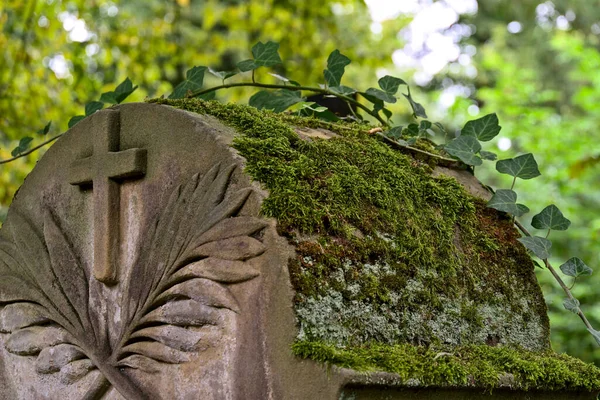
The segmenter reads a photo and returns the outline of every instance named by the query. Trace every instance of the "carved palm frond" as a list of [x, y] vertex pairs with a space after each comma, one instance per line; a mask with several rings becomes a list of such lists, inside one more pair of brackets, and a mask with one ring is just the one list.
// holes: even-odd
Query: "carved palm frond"
[[[266, 251], [259, 234], [267, 224], [262, 219], [239, 215], [252, 189], [228, 190], [235, 165], [222, 169], [218, 164], [201, 178], [195, 174], [189, 182], [176, 188], [161, 213], [146, 234], [124, 290], [121, 319], [125, 321], [118, 343], [109, 343], [104, 320], [113, 320], [90, 303], [90, 277], [75, 249], [50, 210], [46, 211], [43, 226], [43, 235], [38, 234], [30, 222], [13, 211], [8, 238], [0, 238], [0, 333], [9, 333], [5, 346], [9, 352], [24, 356], [36, 356], [36, 368], [39, 373], [59, 373], [63, 382], [72, 383], [96, 368], [124, 395], [136, 398], [136, 387], [118, 368], [136, 368], [148, 372], [158, 371], [166, 364], [185, 363], [201, 349], [210, 346], [209, 335], [219, 335], [218, 330], [210, 330], [221, 322], [223, 312], [238, 313], [240, 306], [227, 286], [252, 279], [260, 274], [247, 262]], [[107, 386], [99, 383], [98, 388]]]

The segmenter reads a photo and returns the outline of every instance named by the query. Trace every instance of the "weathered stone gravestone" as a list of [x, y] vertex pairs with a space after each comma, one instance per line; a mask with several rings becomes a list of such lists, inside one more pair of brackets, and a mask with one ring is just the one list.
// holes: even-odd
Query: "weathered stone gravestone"
[[16, 196], [0, 234], [0, 399], [463, 399], [490, 398], [543, 399], [594, 399], [600, 387], [600, 370], [550, 349], [546, 311], [529, 257], [517, 242], [511, 223], [464, 189], [485, 196], [480, 186], [463, 171], [436, 166], [432, 160], [405, 155], [361, 132], [357, 126], [326, 126], [317, 122], [260, 112], [246, 107], [189, 101], [171, 101], [170, 105], [130, 104], [98, 112], [66, 133], [42, 158]]

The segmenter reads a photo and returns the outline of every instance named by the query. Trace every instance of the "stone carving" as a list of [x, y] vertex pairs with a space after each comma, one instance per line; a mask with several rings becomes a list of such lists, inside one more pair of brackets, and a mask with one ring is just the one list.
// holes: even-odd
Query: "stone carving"
[[119, 122], [119, 112], [112, 111], [101, 115], [106, 119], [106, 123], [93, 138], [93, 154], [89, 157], [77, 160], [71, 165], [69, 183], [80, 186], [93, 185], [94, 209], [94, 275], [97, 280], [109, 284], [116, 283], [117, 274], [114, 248], [118, 247], [119, 211], [119, 188], [117, 180], [139, 178], [145, 174], [146, 166], [146, 150], [134, 148], [119, 152], [120, 131]]
[[42, 234], [36, 232], [31, 223], [16, 213], [12, 218], [17, 220], [12, 231], [12, 240], [0, 240], [0, 304], [4, 305], [0, 312], [0, 332], [10, 333], [5, 345], [8, 352], [24, 356], [36, 356], [35, 367], [39, 374], [60, 373], [64, 383], [72, 383], [82, 378], [91, 370], [97, 369], [102, 373], [84, 397], [96, 398], [113, 385], [127, 399], [144, 399], [147, 395], [121, 371], [122, 367], [138, 369], [147, 373], [159, 372], [162, 364], [180, 364], [190, 360], [190, 354], [205, 349], [220, 335], [220, 331], [210, 329], [222, 321], [221, 308], [238, 313], [239, 305], [226, 286], [255, 278], [259, 273], [245, 262], [263, 253], [266, 249], [257, 236], [266, 225], [264, 220], [254, 217], [236, 216], [251, 192], [250, 188], [240, 190], [224, 198], [235, 165], [223, 169], [217, 165], [201, 178], [196, 174], [184, 185], [176, 188], [157, 220], [148, 227], [146, 238], [127, 282], [118, 318], [125, 321], [117, 340], [111, 340], [105, 329], [105, 320], [112, 320], [115, 316], [101, 314], [89, 300], [90, 278], [81, 263], [78, 249], [74, 248], [53, 211], [46, 208]]

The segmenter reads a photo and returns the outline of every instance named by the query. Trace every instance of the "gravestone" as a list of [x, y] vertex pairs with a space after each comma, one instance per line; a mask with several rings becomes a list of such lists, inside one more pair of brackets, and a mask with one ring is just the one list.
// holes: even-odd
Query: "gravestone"
[[237, 106], [191, 100], [177, 101], [158, 100], [151, 104], [128, 104], [97, 112], [71, 129], [47, 151], [17, 194], [0, 233], [0, 399], [330, 399], [594, 399], [600, 389], [600, 370], [550, 349], [547, 312], [528, 255], [519, 244], [509, 218], [485, 207], [485, 191], [467, 171], [441, 166], [417, 153], [402, 153], [363, 133], [363, 126], [326, 124]]

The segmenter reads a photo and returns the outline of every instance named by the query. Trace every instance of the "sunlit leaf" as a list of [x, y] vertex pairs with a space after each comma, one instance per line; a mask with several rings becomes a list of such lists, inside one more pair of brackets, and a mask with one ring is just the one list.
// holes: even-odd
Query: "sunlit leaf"
[[475, 137], [468, 136], [460, 136], [454, 139], [444, 146], [445, 151], [458, 158], [463, 162], [468, 165], [478, 166], [482, 164], [481, 158], [476, 154], [481, 150], [481, 146]]
[[282, 61], [278, 53], [279, 43], [269, 41], [266, 43], [259, 42], [253, 46], [252, 51], [254, 58], [254, 63], [258, 66], [270, 67], [282, 63]]
[[511, 159], [501, 160], [496, 163], [496, 168], [498, 172], [526, 180], [527, 179], [531, 179], [541, 175], [539, 171], [537, 163], [531, 153], [528, 153]]
[[574, 277], [584, 276], [588, 276], [592, 274], [593, 270], [588, 266], [580, 259], [577, 257], [572, 257], [560, 266], [560, 270], [566, 275]]
[[493, 113], [472, 121], [468, 121], [465, 125], [461, 131], [461, 135], [471, 136], [476, 137], [480, 141], [488, 141], [492, 139], [497, 136], [501, 129], [498, 123], [497, 115]]
[[189, 91], [194, 91], [198, 90], [202, 88], [205, 71], [208, 69], [204, 66], [196, 66], [186, 71], [186, 79], [175, 87], [174, 91], [169, 95], [169, 99], [178, 99], [185, 98]]
[[542, 259], [546, 259], [550, 257], [550, 249], [552, 246], [552, 242], [549, 240], [541, 237], [533, 236], [527, 236], [516, 239], [519, 241], [529, 250], [533, 252], [538, 258]]
[[563, 216], [562, 212], [554, 205], [550, 205], [545, 208], [538, 214], [533, 217], [532, 222], [532, 226], [537, 229], [549, 229], [562, 231], [563, 230], [567, 230], [571, 223], [571, 221]]

